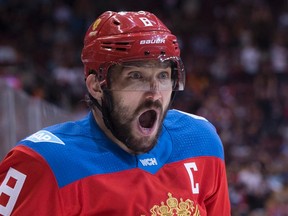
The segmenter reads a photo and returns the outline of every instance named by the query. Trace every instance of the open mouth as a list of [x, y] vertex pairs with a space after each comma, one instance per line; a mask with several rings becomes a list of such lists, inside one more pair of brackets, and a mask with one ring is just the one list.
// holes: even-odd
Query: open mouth
[[139, 123], [140, 127], [142, 130], [142, 132], [145, 131], [145, 133], [150, 132], [153, 128], [157, 119], [157, 112], [154, 110], [150, 110], [146, 111], [139, 116]]

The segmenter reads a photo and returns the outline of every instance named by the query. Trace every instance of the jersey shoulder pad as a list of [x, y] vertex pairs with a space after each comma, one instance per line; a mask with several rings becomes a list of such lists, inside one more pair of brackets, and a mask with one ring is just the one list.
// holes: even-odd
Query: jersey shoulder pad
[[[168, 112], [167, 117], [164, 122], [164, 126], [171, 138], [173, 143], [174, 149], [173, 147], [174, 154], [179, 156], [178, 160], [191, 157], [208, 156], [212, 156], [224, 159], [224, 152], [222, 143], [216, 129], [206, 118], [176, 110], [172, 110]], [[172, 159], [177, 161], [177, 158]]]

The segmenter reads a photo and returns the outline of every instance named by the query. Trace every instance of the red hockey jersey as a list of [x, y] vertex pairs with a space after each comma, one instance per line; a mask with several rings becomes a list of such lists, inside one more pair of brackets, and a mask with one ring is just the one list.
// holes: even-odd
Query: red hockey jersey
[[0, 165], [0, 215], [35, 215], [39, 216], [74, 215], [131, 215], [135, 216], [162, 215], [226, 216], [230, 215], [230, 206], [222, 144], [213, 126], [205, 119], [177, 111], [172, 109], [167, 115], [163, 125], [162, 133], [156, 146], [149, 153], [138, 155], [130, 155], [107, 138], [97, 125], [91, 113], [81, 120], [74, 122], [68, 122], [43, 129], [21, 141], [6, 157]]

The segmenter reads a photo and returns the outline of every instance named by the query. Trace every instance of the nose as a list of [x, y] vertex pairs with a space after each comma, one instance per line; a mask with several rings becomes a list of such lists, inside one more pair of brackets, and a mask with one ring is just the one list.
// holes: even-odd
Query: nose
[[146, 93], [146, 99], [148, 99], [154, 101], [161, 100], [162, 98], [162, 96], [159, 91], [149, 91], [147, 92]]
[[153, 79], [151, 80], [150, 81], [150, 90], [153, 91], [159, 91], [159, 82], [157, 80]]
[[146, 91], [146, 98], [152, 100], [152, 101], [156, 101], [162, 98], [162, 96], [161, 92], [159, 88], [159, 83], [155, 80], [154, 80], [150, 82], [150, 90]]

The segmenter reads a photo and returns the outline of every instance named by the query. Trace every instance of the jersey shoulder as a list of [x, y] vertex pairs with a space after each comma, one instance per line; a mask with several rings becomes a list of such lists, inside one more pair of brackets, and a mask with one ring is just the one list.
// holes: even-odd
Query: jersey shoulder
[[167, 113], [167, 117], [164, 122], [164, 126], [171, 138], [173, 143], [174, 159], [173, 156], [171, 160], [180, 160], [176, 157], [181, 157], [182, 159], [192, 157], [207, 156], [211, 156], [219, 158], [224, 160], [224, 152], [222, 143], [216, 129], [206, 118], [177, 110], [171, 110]]
[[[121, 163], [121, 159], [115, 157], [115, 152], [120, 154], [116, 145], [111, 145], [111, 142], [99, 128], [96, 123], [91, 113], [84, 118], [78, 121], [62, 123], [45, 128], [35, 133], [20, 141], [18, 145], [23, 145], [31, 149], [40, 155], [45, 160], [52, 170], [60, 187], [68, 184], [78, 179], [86, 177], [90, 175], [108, 173], [117, 171], [121, 169], [128, 169], [129, 165]], [[129, 157], [128, 160], [132, 160]]]
[[[91, 123], [88, 116], [80, 120], [61, 123], [44, 128], [25, 138], [18, 143], [24, 145], [25, 145], [36, 151], [44, 153], [47, 151], [62, 150], [63, 148], [67, 148], [71, 147], [77, 143], [80, 143], [84, 141], [89, 142], [91, 138], [90, 127], [91, 129]], [[97, 134], [94, 136], [97, 137]]]

